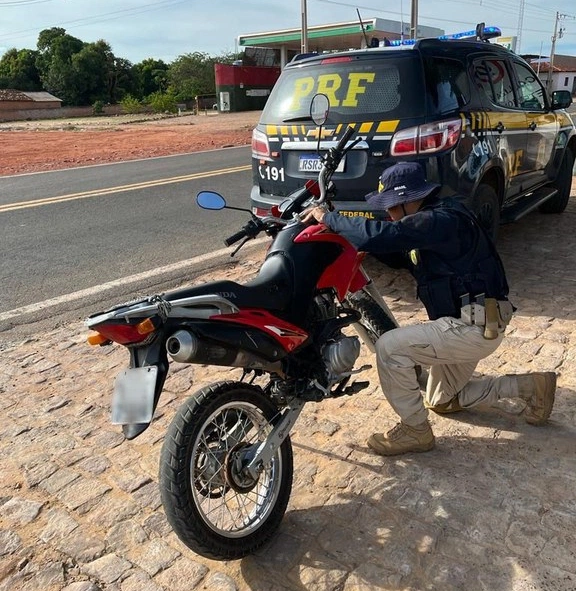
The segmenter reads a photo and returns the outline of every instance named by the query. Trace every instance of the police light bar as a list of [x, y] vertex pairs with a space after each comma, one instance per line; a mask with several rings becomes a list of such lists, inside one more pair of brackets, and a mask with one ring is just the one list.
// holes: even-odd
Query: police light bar
[[[478, 38], [478, 32], [476, 28], [475, 30], [466, 31], [458, 33], [446, 35], [438, 36], [437, 39], [442, 40], [454, 40], [470, 38]], [[482, 32], [482, 40], [501, 36], [501, 32], [500, 28], [491, 26], [492, 27], [483, 27]], [[414, 45], [417, 41], [414, 39], [408, 39], [404, 40], [394, 40], [389, 43], [393, 46], [408, 45]]]

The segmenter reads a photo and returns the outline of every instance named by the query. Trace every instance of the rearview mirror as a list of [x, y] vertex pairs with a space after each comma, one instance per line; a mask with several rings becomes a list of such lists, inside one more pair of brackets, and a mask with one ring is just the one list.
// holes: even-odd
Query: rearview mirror
[[557, 90], [552, 93], [552, 109], [563, 109], [569, 107], [572, 103], [572, 99], [570, 91], [564, 90]]
[[319, 93], [314, 96], [311, 102], [310, 109], [310, 114], [311, 118], [316, 125], [321, 126], [325, 123], [328, 118], [330, 103], [328, 97], [324, 94]]
[[209, 191], [203, 191], [197, 194], [196, 200], [198, 205], [204, 209], [215, 210], [220, 210], [226, 207], [226, 202], [224, 198], [219, 194], [215, 192]]

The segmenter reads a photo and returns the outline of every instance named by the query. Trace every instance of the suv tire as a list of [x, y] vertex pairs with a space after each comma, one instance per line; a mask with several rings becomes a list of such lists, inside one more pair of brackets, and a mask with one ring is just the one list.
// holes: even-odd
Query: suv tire
[[480, 224], [486, 231], [493, 241], [496, 241], [500, 222], [500, 204], [498, 196], [494, 188], [487, 184], [480, 184], [474, 196], [471, 201], [471, 208], [478, 220]]
[[566, 149], [555, 180], [549, 185], [557, 189], [556, 195], [539, 206], [539, 211], [543, 213], [562, 213], [567, 206], [570, 196], [574, 162], [574, 157], [570, 149]]

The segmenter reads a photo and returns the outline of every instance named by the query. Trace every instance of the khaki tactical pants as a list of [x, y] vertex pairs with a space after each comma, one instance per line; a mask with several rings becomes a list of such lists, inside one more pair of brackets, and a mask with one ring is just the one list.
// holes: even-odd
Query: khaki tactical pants
[[516, 378], [509, 376], [470, 381], [478, 362], [495, 351], [503, 340], [503, 329], [496, 339], [488, 340], [483, 337], [483, 327], [465, 324], [462, 320], [449, 317], [444, 317], [417, 325], [397, 328], [383, 334], [376, 343], [377, 364], [382, 390], [391, 405], [404, 423], [414, 426], [426, 421], [428, 412], [424, 406], [415, 370], [416, 364], [430, 368], [425, 397], [428, 404], [432, 406], [448, 402], [457, 395], [460, 405], [465, 408], [481, 404], [493, 405], [499, 398], [519, 396]]

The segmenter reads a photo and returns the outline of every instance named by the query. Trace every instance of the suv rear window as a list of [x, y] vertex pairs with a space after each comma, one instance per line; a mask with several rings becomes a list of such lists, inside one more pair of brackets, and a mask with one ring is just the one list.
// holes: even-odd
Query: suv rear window
[[332, 58], [328, 55], [321, 61], [316, 61], [312, 64], [285, 69], [277, 82], [263, 111], [260, 122], [266, 124], [285, 124], [309, 121], [310, 103], [313, 96], [318, 92], [326, 94], [330, 100], [329, 123], [333, 124], [373, 120], [398, 119], [424, 116], [425, 111], [422, 69], [418, 56], [403, 56], [395, 53], [388, 59], [382, 59], [381, 53], [378, 59]]

